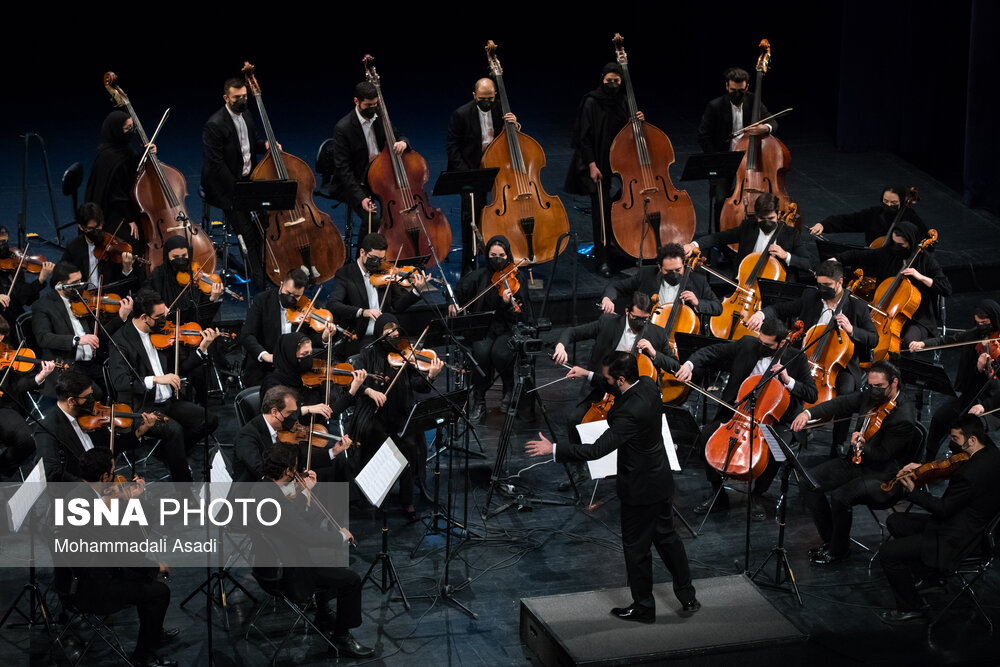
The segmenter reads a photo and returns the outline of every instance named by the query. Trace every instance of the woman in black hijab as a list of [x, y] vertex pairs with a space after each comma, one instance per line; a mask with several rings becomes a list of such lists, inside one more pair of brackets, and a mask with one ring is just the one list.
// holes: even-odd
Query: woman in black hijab
[[[194, 321], [206, 327], [214, 318], [219, 309], [223, 292], [221, 284], [214, 287], [212, 294], [206, 294], [193, 284], [187, 287], [179, 283], [176, 276], [179, 272], [191, 272], [191, 250], [186, 239], [182, 236], [172, 236], [165, 241], [162, 251], [163, 255], [163, 263], [152, 271], [145, 285], [163, 296], [165, 302], [173, 315], [174, 308], [180, 308], [182, 323]], [[172, 307], [179, 295], [177, 305]]]
[[127, 112], [116, 109], [107, 116], [102, 125], [101, 139], [86, 188], [84, 200], [98, 203], [104, 215], [104, 229], [112, 234], [118, 228], [118, 235], [127, 240], [129, 236], [136, 249], [140, 248], [141, 233], [138, 226], [140, 211], [132, 197], [139, 157], [130, 144], [134, 136], [131, 118]]

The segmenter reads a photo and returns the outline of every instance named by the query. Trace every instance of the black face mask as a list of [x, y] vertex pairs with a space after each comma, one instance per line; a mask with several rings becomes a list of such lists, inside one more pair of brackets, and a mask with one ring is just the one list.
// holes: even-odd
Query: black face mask
[[887, 388], [869, 386], [866, 391], [868, 398], [875, 404], [881, 404], [887, 399]]
[[734, 106], [740, 106], [742, 103], [746, 95], [746, 90], [737, 90], [729, 93], [729, 98], [731, 102]]
[[85, 231], [84, 233], [86, 237], [91, 243], [96, 244], [102, 242], [104, 238], [104, 233], [103, 229], [97, 228], [97, 229]]
[[307, 357], [298, 358], [297, 361], [300, 373], [305, 373], [311, 370], [313, 366], [313, 360], [311, 356], [305, 356]]
[[297, 407], [294, 412], [283, 418], [281, 422], [281, 430], [287, 431], [292, 430], [298, 421], [301, 415], [301, 410]]
[[602, 87], [606, 94], [613, 96], [617, 95], [620, 89], [620, 83], [607, 82], [602, 84]]
[[648, 320], [645, 320], [628, 316], [627, 319], [629, 328], [634, 332], [638, 333], [643, 330], [644, 326], [647, 324]]
[[172, 269], [176, 272], [187, 272], [190, 267], [190, 263], [188, 258], [176, 258], [170, 260], [170, 265]]
[[380, 269], [382, 264], [383, 259], [373, 256], [369, 255], [366, 259], [364, 263], [365, 268], [370, 274]]
[[92, 414], [96, 403], [96, 397], [94, 394], [90, 394], [83, 403], [78, 404], [79, 408], [83, 413]]
[[500, 270], [507, 266], [509, 260], [505, 257], [489, 257], [488, 260], [489, 268], [495, 272]]
[[897, 244], [893, 246], [892, 254], [898, 258], [905, 258], [909, 257], [910, 252], [910, 248], [905, 248]]
[[828, 301], [834, 299], [836, 295], [836, 288], [829, 286], [822, 285], [818, 286], [819, 297], [823, 300]]
[[955, 454], [959, 453], [963, 451], [962, 447], [959, 443], [949, 440], [948, 444], [948, 448], [951, 453]]
[[0, 258], [8, 258], [11, 254], [9, 247], [9, 241], [0, 241]]
[[758, 340], [758, 351], [757, 351], [759, 358], [764, 358], [772, 356], [775, 354], [776, 350], [772, 349], [764, 344]]
[[777, 221], [769, 220], [759, 220], [758, 224], [760, 231], [766, 234], [770, 234], [776, 229], [777, 225]]
[[236, 114], [240, 114], [247, 110], [248, 105], [248, 101], [245, 99], [239, 99], [232, 103], [230, 106], [231, 111]]
[[394, 352], [398, 351], [398, 343], [399, 339], [398, 335], [395, 334], [388, 336], [381, 341], [380, 340], [380, 344], [386, 352]]
[[150, 329], [152, 333], [161, 333], [165, 329], [166, 323], [166, 317], [160, 317], [156, 318], [153, 318]]
[[294, 294], [287, 293], [283, 293], [279, 292], [279, 303], [281, 307], [287, 309], [295, 307], [297, 305], [298, 299]]
[[888, 219], [893, 219], [899, 211], [899, 205], [890, 205], [882, 204], [882, 210], [883, 216]]
[[362, 117], [368, 120], [372, 119], [375, 115], [378, 107], [369, 107], [367, 108], [359, 109], [359, 112]]
[[476, 104], [479, 109], [484, 112], [487, 112], [491, 110], [493, 102], [492, 100], [477, 100]]
[[619, 387], [614, 383], [609, 384], [605, 383], [607, 386], [608, 393], [617, 398], [621, 396], [622, 393]]
[[672, 270], [662, 274], [662, 280], [666, 283], [671, 286], [675, 286], [679, 284], [681, 277], [681, 272], [679, 271]]

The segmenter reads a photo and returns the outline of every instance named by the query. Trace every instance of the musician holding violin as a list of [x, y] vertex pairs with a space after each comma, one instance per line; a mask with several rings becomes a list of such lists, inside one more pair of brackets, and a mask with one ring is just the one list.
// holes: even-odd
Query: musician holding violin
[[[155, 291], [168, 303], [172, 313], [179, 308], [183, 322], [195, 321], [202, 326], [206, 326], [214, 319], [220, 307], [226, 289], [221, 282], [210, 281], [210, 287], [201, 279], [204, 275], [199, 272], [200, 263], [192, 258], [191, 247], [183, 236], [172, 236], [165, 241], [162, 252], [164, 262], [152, 270], [143, 287]], [[208, 288], [207, 293], [203, 286]]]
[[[463, 312], [494, 312], [488, 333], [472, 343], [472, 351], [483, 375], [474, 370], [472, 375], [473, 393], [469, 413], [471, 421], [481, 421], [485, 416], [485, 394], [494, 381], [494, 372], [500, 376], [502, 383], [501, 411], [507, 412], [514, 383], [514, 370], [515, 352], [508, 343], [516, 323], [534, 323], [530, 299], [526, 298], [527, 274], [512, 264], [513, 254], [508, 240], [503, 235], [495, 235], [486, 244], [487, 265], [464, 275], [454, 287], [456, 300], [462, 305], [473, 304]], [[449, 316], [457, 315], [457, 306], [450, 305]]]
[[[280, 335], [291, 333], [297, 327], [287, 315], [288, 310], [296, 308], [300, 298], [302, 298], [308, 282], [308, 275], [301, 269], [296, 268], [289, 271], [282, 282], [277, 286], [256, 294], [250, 304], [240, 334], [240, 342], [246, 353], [246, 360], [242, 377], [243, 385], [248, 387], [259, 385], [267, 374], [273, 370], [274, 357]], [[313, 331], [312, 327], [303, 326], [301, 330], [311, 335]], [[315, 343], [320, 338], [317, 333]]]
[[[117, 291], [127, 293], [140, 282], [139, 272], [133, 272], [135, 259], [131, 251], [116, 256], [103, 252], [108, 242], [114, 242], [117, 237], [113, 233], [109, 234], [104, 228], [105, 223], [102, 211], [98, 205], [92, 202], [86, 202], [79, 207], [76, 216], [79, 235], [69, 242], [60, 260], [72, 263], [85, 272], [84, 281], [95, 287], [103, 280], [106, 285], [113, 285]], [[127, 231], [127, 227], [119, 226], [117, 233], [124, 236], [123, 231]]]
[[162, 448], [173, 482], [192, 481], [187, 455], [205, 436], [214, 432], [219, 425], [218, 414], [186, 398], [182, 379], [198, 375], [198, 370], [207, 357], [211, 345], [219, 335], [218, 329], [199, 330], [182, 345], [176, 333], [167, 335], [168, 310], [163, 298], [153, 290], [143, 289], [135, 295], [135, 316], [114, 335], [115, 344], [110, 353], [110, 377], [117, 391], [117, 400], [133, 406], [141, 406], [170, 418], [158, 422], [150, 429], [151, 435], [162, 439]]
[[928, 229], [912, 206], [902, 206], [910, 192], [906, 187], [899, 185], [887, 185], [882, 189], [881, 204], [850, 213], [833, 215], [809, 227], [810, 235], [819, 236], [830, 233], [864, 233], [865, 244], [870, 246], [877, 239], [886, 235], [898, 216], [901, 221], [910, 222], [916, 226], [920, 238], [927, 237]]
[[[599, 306], [605, 314], [615, 313], [616, 302], [620, 296], [640, 291], [650, 296], [657, 295], [659, 307], [669, 306], [675, 301], [684, 271], [685, 252], [683, 246], [674, 242], [662, 246], [657, 252], [657, 266], [642, 266], [632, 276], [625, 276], [609, 281]], [[713, 316], [722, 313], [721, 302], [702, 272], [694, 271], [689, 273], [687, 286], [680, 294], [681, 302], [692, 308], [698, 315]]]
[[[995, 378], [994, 361], [1000, 353], [1000, 334], [1000, 305], [992, 299], [982, 299], [973, 310], [974, 326], [963, 331], [922, 341], [912, 341], [907, 349], [914, 354], [925, 349], [955, 346], [960, 347], [959, 359], [956, 365], [954, 388], [958, 396], [946, 398], [935, 410], [928, 429], [925, 460], [930, 461], [934, 459], [951, 425], [966, 411], [976, 415], [986, 411], [985, 405], [989, 405], [1000, 396], [1000, 385]], [[988, 428], [994, 428], [1000, 424], [996, 416], [992, 414], [983, 417]], [[991, 341], [984, 344], [980, 341]]]
[[[44, 256], [38, 255], [26, 256], [21, 250], [9, 248], [9, 232], [5, 226], [0, 226], [0, 313], [10, 321], [16, 321], [26, 308], [38, 300], [55, 266], [53, 262], [46, 260]], [[26, 279], [28, 274], [36, 274], [37, 278], [30, 282]]]
[[[987, 435], [981, 420], [973, 415], [963, 415], [951, 426], [949, 450], [958, 454], [948, 460], [958, 460], [963, 453], [967, 458], [964, 462], [948, 465], [944, 460], [945, 474], [923, 475], [928, 464], [910, 463], [901, 469], [899, 482], [906, 492], [906, 498], [929, 513], [898, 512], [889, 514], [887, 525], [891, 538], [879, 548], [879, 559], [895, 598], [895, 608], [880, 613], [880, 618], [887, 624], [901, 624], [928, 621], [928, 607], [921, 595], [931, 587], [942, 586], [941, 573], [954, 567], [957, 561], [979, 546], [985, 528], [1000, 510], [1000, 486], [996, 483], [1000, 472], [1000, 452]], [[935, 497], [922, 487], [925, 477], [937, 478], [948, 476], [948, 485], [942, 496]]]
[[873, 363], [868, 372], [866, 388], [813, 406], [797, 414], [792, 424], [792, 430], [798, 432], [816, 420], [849, 418], [858, 414], [857, 430], [852, 433], [848, 450], [841, 457], [826, 461], [810, 469], [810, 476], [818, 483], [818, 489], [803, 489], [802, 494], [824, 544], [809, 550], [810, 562], [826, 566], [848, 557], [853, 506], [864, 504], [874, 508], [888, 508], [900, 499], [901, 490], [884, 491], [879, 484], [895, 477], [908, 456], [912, 456], [917, 432], [917, 415], [914, 404], [903, 396], [899, 369], [885, 360]]
[[[817, 392], [803, 356], [792, 349], [784, 349], [779, 356], [776, 352], [789, 335], [789, 330], [779, 318], [764, 320], [757, 337], [746, 336], [736, 341], [722, 342], [699, 349], [686, 360], [675, 373], [677, 379], [687, 383], [698, 377], [698, 384], [704, 385], [712, 372], [729, 370], [729, 377], [720, 397], [724, 403], [718, 406], [713, 421], [703, 427], [694, 448], [704, 452], [713, 435], [733, 417], [730, 407], [743, 397], [739, 391], [748, 380], [776, 369], [781, 369], [775, 379], [788, 395], [788, 406], [779, 414], [771, 414], [770, 420], [787, 424], [799, 403], [816, 401]], [[712, 493], [693, 509], [698, 514], [728, 510], [730, 501], [723, 487], [724, 480], [721, 473], [705, 459], [705, 475], [712, 487]], [[752, 519], [761, 522], [767, 517], [759, 499], [766, 492], [779, 468], [771, 458], [755, 481], [751, 490]]]

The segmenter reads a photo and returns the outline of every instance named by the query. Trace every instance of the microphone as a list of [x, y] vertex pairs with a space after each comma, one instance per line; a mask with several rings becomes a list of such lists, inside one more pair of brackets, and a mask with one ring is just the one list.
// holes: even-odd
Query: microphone
[[74, 283], [60, 283], [54, 286], [54, 290], [68, 290], [84, 288], [89, 284], [85, 281], [79, 281]]

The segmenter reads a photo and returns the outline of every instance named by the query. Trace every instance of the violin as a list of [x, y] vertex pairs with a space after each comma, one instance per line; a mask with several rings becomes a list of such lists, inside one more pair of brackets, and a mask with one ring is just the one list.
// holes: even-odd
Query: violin
[[[752, 210], [758, 196], [763, 193], [775, 194], [782, 201], [791, 201], [785, 186], [785, 176], [791, 167], [790, 151], [780, 140], [769, 134], [761, 136], [744, 133], [737, 143], [735, 151], [746, 151], [737, 172], [735, 192], [725, 203], [720, 214], [720, 231], [739, 226]], [[769, 41], [763, 38], [759, 44], [760, 54], [757, 61], [754, 97], [750, 125], [761, 120], [762, 106], [762, 88], [763, 78], [770, 66], [771, 52]]]
[[[597, 401], [593, 402], [585, 414], [581, 423], [589, 423], [597, 421], [606, 420], [608, 414], [614, 403], [614, 396], [610, 393], [605, 393], [603, 397]], [[645, 376], [655, 380], [657, 377], [657, 371], [650, 358], [642, 353], [635, 353], [638, 364], [640, 377]]]
[[912, 317], [921, 304], [921, 294], [918, 288], [902, 274], [904, 270], [912, 266], [918, 256], [937, 241], [938, 235], [934, 228], [928, 231], [928, 238], [922, 240], [907, 262], [893, 278], [887, 278], [877, 288], [874, 299], [874, 307], [871, 311], [871, 316], [880, 339], [873, 350], [873, 360], [878, 361], [900, 353], [900, 338], [903, 327]]
[[[414, 349], [408, 340], [401, 338], [397, 344], [398, 352], [389, 352], [388, 361], [393, 368], [401, 368], [408, 363], [424, 374], [429, 372], [432, 364], [438, 360], [439, 356], [433, 349], [427, 348]], [[465, 373], [465, 370], [449, 364], [444, 364], [456, 373]]]
[[[700, 328], [702, 322], [694, 309], [682, 301], [680, 295], [686, 290], [690, 275], [694, 268], [701, 261], [700, 251], [695, 247], [690, 258], [686, 261], [684, 271], [673, 302], [662, 306], [658, 305], [659, 295], [653, 295], [654, 305], [651, 322], [665, 329], [674, 355], [678, 355], [674, 334], [679, 331], [688, 334], [696, 334]], [[662, 402], [669, 405], [682, 404], [687, 398], [691, 390], [687, 384], [677, 381], [672, 373], [665, 371], [660, 374]]]
[[913, 479], [914, 486], [920, 486], [930, 482], [950, 477], [962, 464], [971, 458], [966, 452], [959, 452], [945, 459], [928, 462], [912, 470], [898, 473], [895, 478], [881, 484], [880, 488], [885, 492], [891, 491], [895, 484], [905, 478], [909, 477]]
[[895, 399], [889, 399], [881, 405], [867, 414], [863, 422], [859, 441], [853, 447], [851, 461], [856, 465], [862, 464], [863, 448], [865, 443], [875, 436], [884, 421], [896, 406]]
[[278, 431], [277, 436], [278, 441], [285, 443], [296, 445], [308, 445], [312, 447], [326, 448], [331, 442], [337, 442], [343, 439], [339, 436], [330, 434], [327, 428], [320, 424], [312, 424], [311, 427], [297, 422], [293, 429]]
[[[347, 251], [341, 234], [328, 215], [315, 205], [312, 194], [316, 189], [315, 175], [306, 163], [298, 157], [281, 151], [264, 106], [260, 87], [252, 64], [245, 62], [242, 70], [250, 91], [255, 101], [267, 140], [268, 152], [251, 173], [251, 180], [295, 180], [298, 184], [294, 209], [284, 211], [267, 211], [264, 240], [265, 275], [279, 286], [289, 270], [302, 266], [317, 284], [327, 282], [344, 263]], [[249, 261], [260, 261], [261, 257], [252, 257]]]
[[918, 190], [915, 186], [911, 186], [892, 222], [885, 235], [877, 237], [869, 244], [869, 248], [879, 248], [885, 245], [887, 241], [891, 240], [892, 233], [901, 220], [907, 208], [911, 208], [916, 201], [919, 201], [919, 194]]
[[[114, 428], [119, 429], [127, 429], [131, 427], [135, 419], [143, 420], [143, 413], [133, 413], [129, 404], [122, 403], [107, 405], [96, 402], [91, 413], [78, 416], [77, 421], [84, 431], [89, 432], [107, 427], [111, 424], [112, 414], [114, 419]], [[158, 424], [169, 420], [169, 418], [159, 413], [153, 413]]]
[[[162, 332], [150, 334], [151, 344], [157, 349], [163, 349], [175, 345], [178, 339], [176, 333], [177, 327], [174, 323], [167, 321]], [[191, 347], [199, 346], [203, 338], [202, 334], [203, 330], [202, 326], [196, 322], [190, 322], [180, 326], [179, 337], [180, 342]], [[236, 338], [236, 333], [220, 331], [218, 337], [232, 340]]]
[[122, 263], [122, 255], [125, 253], [133, 253], [133, 261], [141, 264], [145, 264], [149, 261], [144, 257], [134, 254], [132, 245], [129, 243], [108, 232], [104, 232], [103, 240], [95, 244], [93, 255], [99, 260], [107, 261], [115, 263]]
[[[147, 271], [162, 264], [162, 250], [164, 242], [172, 236], [184, 236], [192, 247], [193, 259], [200, 260], [208, 270], [214, 269], [216, 258], [215, 248], [207, 233], [188, 216], [184, 202], [187, 196], [186, 180], [179, 170], [160, 161], [158, 153], [149, 152], [142, 163], [131, 194], [141, 210], [140, 225], [143, 231], [143, 237], [147, 244], [146, 258]], [[126, 109], [132, 119], [134, 128], [144, 146], [148, 146], [150, 142], [129, 99], [118, 83], [116, 73], [108, 72], [103, 77], [104, 87], [110, 94], [115, 105]]]
[[[719, 472], [733, 479], [751, 481], [763, 473], [769, 462], [769, 451], [760, 429], [755, 427], [751, 438], [751, 416], [736, 409], [728, 422], [719, 426], [706, 443], [705, 457], [708, 463]], [[754, 404], [752, 419], [757, 425], [774, 423], [783, 416], [791, 401], [790, 393], [776, 376], [771, 378], [759, 393]], [[757, 386], [763, 375], [751, 375], [741, 384], [738, 394], [738, 406]], [[781, 354], [794, 340], [802, 335], [803, 327], [798, 324], [780, 345], [774, 356], [774, 363], [778, 363]]]
[[[348, 363], [341, 363], [334, 365], [329, 365], [321, 359], [314, 359], [312, 369], [300, 376], [305, 387], [315, 387], [327, 381], [344, 386], [350, 385], [353, 379], [354, 367]], [[379, 383], [386, 383], [390, 380], [387, 376], [368, 372], [367, 378]]]
[[[11, 349], [5, 344], [0, 343], [0, 370], [12, 366], [14, 371], [22, 373], [29, 372], [42, 363], [42, 360], [36, 358], [34, 351], [29, 348], [22, 347], [19, 351]], [[56, 369], [61, 370], [67, 370], [70, 364], [56, 361], [54, 364]]]
[[521, 287], [517, 277], [517, 264], [511, 264], [506, 267], [494, 273], [491, 278], [491, 283], [496, 286], [502, 300], [509, 289], [511, 296], [510, 304], [515, 313], [522, 313], [520, 305], [515, 297]]
[[80, 300], [73, 300], [71, 303], [71, 311], [75, 317], [80, 318], [88, 317], [98, 313], [98, 309], [101, 314], [116, 314], [120, 312], [121, 298], [119, 295], [112, 293], [107, 293], [101, 296], [100, 305], [98, 307], [97, 296], [94, 292], [85, 289], [80, 295]]
[[[286, 319], [293, 324], [299, 325], [305, 322], [316, 331], [323, 331], [328, 324], [332, 323], [332, 312], [326, 309], [313, 308], [314, 299], [302, 296], [297, 301], [296, 307], [284, 310]], [[358, 336], [334, 323], [336, 331], [350, 340], [356, 340]]]
[[363, 62], [367, 81], [375, 86], [378, 102], [378, 115], [384, 131], [385, 145], [369, 166], [367, 173], [368, 185], [382, 204], [382, 216], [379, 232], [385, 236], [391, 250], [397, 251], [388, 259], [395, 260], [401, 257], [420, 257], [429, 255], [428, 268], [435, 266], [439, 258], [436, 249], [443, 249], [445, 257], [450, 250], [452, 237], [450, 225], [441, 210], [430, 203], [425, 187], [429, 179], [429, 170], [423, 156], [411, 149], [398, 156], [393, 147], [397, 140], [389, 117], [372, 55], [364, 55]]
[[733, 294], [724, 301], [722, 313], [711, 318], [710, 327], [712, 334], [718, 338], [729, 340], [737, 340], [747, 335], [757, 336], [745, 327], [746, 320], [760, 309], [760, 294], [757, 282], [760, 278], [782, 281], [786, 279], [786, 270], [783, 263], [769, 254], [769, 249], [777, 237], [782, 225], [786, 225], [797, 216], [797, 204], [791, 202], [779, 217], [778, 225], [762, 252], [748, 254], [740, 263], [738, 274], [738, 284]]
[[[483, 207], [480, 217], [481, 236], [488, 239], [495, 235], [503, 235], [508, 239], [515, 263], [527, 258], [531, 264], [551, 261], [555, 257], [559, 238], [569, 232], [569, 223], [564, 205], [558, 197], [547, 193], [542, 186], [540, 172], [545, 165], [545, 156], [541, 147], [534, 139], [519, 131], [515, 123], [505, 121], [504, 126], [484, 152], [480, 164], [481, 168], [500, 168], [493, 185], [491, 203]], [[489, 64], [497, 85], [502, 116], [511, 112], [500, 63], [496, 55], [497, 45], [490, 39], [485, 47]]]
[[610, 149], [611, 170], [621, 176], [624, 194], [611, 206], [611, 225], [616, 242], [623, 252], [633, 257], [656, 258], [659, 248], [668, 243], [686, 244], [693, 238], [696, 223], [693, 203], [685, 190], [676, 190], [669, 177], [669, 167], [675, 160], [673, 147], [668, 137], [662, 130], [638, 118], [638, 109], [633, 90], [622, 35], [615, 33], [613, 40], [618, 62], [621, 66], [630, 120], [616, 135]]
[[369, 280], [373, 287], [384, 287], [390, 284], [395, 283], [408, 289], [412, 287], [409, 277], [420, 270], [413, 266], [404, 266], [400, 267], [390, 262], [383, 261], [382, 266], [370, 275]]
[[828, 323], [811, 327], [806, 333], [803, 344], [803, 349], [811, 349], [807, 361], [812, 376], [816, 385], [818, 394], [817, 401], [810, 403], [804, 403], [804, 409], [808, 409], [819, 403], [825, 402], [836, 397], [836, 381], [841, 370], [846, 370], [854, 353], [854, 343], [849, 336], [841, 332], [836, 321], [837, 315], [841, 314], [853, 291], [864, 277], [861, 269], [856, 269], [854, 280], [846, 286], [840, 301], [834, 310]]
[[0, 271], [17, 271], [19, 266], [24, 272], [36, 274], [41, 272], [43, 265], [47, 260], [43, 255], [38, 254], [26, 256], [21, 250], [14, 248], [10, 248], [10, 256], [0, 259]]
[[[176, 273], [176, 280], [181, 285], [187, 285], [191, 282], [193, 273], [197, 286], [203, 293], [210, 294], [215, 284], [223, 284], [222, 277], [218, 274], [206, 272], [201, 264], [197, 262], [191, 262], [191, 268], [192, 272], [180, 272]], [[223, 293], [240, 301], [245, 300], [242, 296], [234, 292], [227, 287], [223, 285]]]

